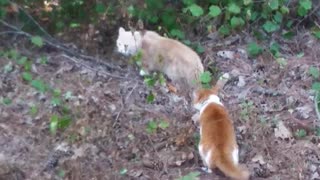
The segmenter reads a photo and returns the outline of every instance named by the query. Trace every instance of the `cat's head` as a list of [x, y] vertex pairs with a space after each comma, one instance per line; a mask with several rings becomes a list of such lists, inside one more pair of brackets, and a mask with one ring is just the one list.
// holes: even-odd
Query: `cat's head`
[[130, 31], [125, 31], [125, 29], [121, 27], [120, 26], [118, 37], [116, 42], [117, 50], [120, 53], [124, 55], [132, 55], [136, 53], [140, 47], [141, 45], [141, 36], [139, 32], [137, 31], [133, 33]]
[[215, 86], [210, 89], [200, 89], [196, 90], [193, 94], [193, 104], [196, 109], [201, 109], [200, 106], [202, 106], [203, 103], [212, 95], [218, 95], [219, 86]]

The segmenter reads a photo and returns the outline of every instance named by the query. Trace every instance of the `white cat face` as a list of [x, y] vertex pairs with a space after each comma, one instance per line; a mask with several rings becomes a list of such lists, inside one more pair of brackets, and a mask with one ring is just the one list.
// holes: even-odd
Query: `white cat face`
[[133, 33], [130, 31], [125, 31], [125, 29], [121, 27], [119, 29], [119, 33], [116, 44], [117, 46], [117, 51], [122, 54], [125, 55], [132, 55], [136, 53], [138, 51], [140, 44], [141, 37], [139, 32], [134, 32], [134, 36]]

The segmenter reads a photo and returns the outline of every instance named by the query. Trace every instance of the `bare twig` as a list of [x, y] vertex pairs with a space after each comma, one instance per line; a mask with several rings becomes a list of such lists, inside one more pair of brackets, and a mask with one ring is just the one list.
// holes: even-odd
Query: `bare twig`
[[115, 119], [112, 127], [114, 128], [118, 122], [120, 115], [124, 108], [124, 99], [122, 96], [121, 101], [121, 107], [116, 117], [116, 119]]
[[75, 63], [79, 64], [87, 69], [91, 70], [89, 71], [97, 72], [98, 75], [99, 73], [103, 75], [109, 76], [115, 78], [124, 79], [128, 79], [128, 78], [115, 75], [111, 74], [110, 73], [96, 70], [93, 68], [92, 68], [88, 65], [81, 62], [80, 61], [73, 58], [64, 54], [62, 55], [61, 56], [66, 58], [70, 60]]
[[127, 101], [131, 95], [136, 88], [139, 82], [137, 82], [130, 92], [128, 94], [126, 98]]
[[[320, 93], [317, 91], [315, 96], [314, 99], [314, 105], [317, 117], [318, 121], [320, 121], [320, 115], [318, 103], [320, 103], [318, 101]], [[316, 124], [320, 124], [319, 122]]]

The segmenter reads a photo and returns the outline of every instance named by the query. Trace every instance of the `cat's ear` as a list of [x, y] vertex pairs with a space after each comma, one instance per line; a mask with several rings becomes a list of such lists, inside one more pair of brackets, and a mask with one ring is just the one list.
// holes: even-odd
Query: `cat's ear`
[[211, 88], [211, 92], [216, 95], [217, 95], [220, 88], [220, 86], [218, 82], [216, 85]]
[[126, 32], [124, 31], [126, 30], [122, 27], [120, 27], [119, 30], [119, 34]]

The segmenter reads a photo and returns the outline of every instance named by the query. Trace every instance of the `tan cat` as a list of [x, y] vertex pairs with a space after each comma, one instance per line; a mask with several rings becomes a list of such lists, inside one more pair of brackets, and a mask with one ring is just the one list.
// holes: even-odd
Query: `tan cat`
[[[119, 35], [117, 41], [117, 48], [119, 53], [126, 55], [135, 55], [140, 49], [142, 52], [142, 65], [144, 69], [148, 72], [153, 71], [158, 71], [162, 72], [168, 76], [172, 81], [184, 85], [188, 86], [184, 88], [200, 87], [199, 78], [204, 69], [199, 56], [190, 48], [176, 40], [160, 36], [160, 35], [153, 31], [136, 31], [132, 33], [131, 31], [125, 31], [121, 26], [119, 29]], [[139, 74], [143, 75], [142, 73]]]
[[233, 125], [225, 108], [217, 95], [219, 86], [216, 85], [213, 89], [200, 89], [194, 93], [194, 107], [200, 111], [200, 135], [199, 152], [205, 166], [208, 168], [209, 172], [216, 167], [220, 169], [226, 175], [234, 179], [245, 180], [249, 179], [250, 174], [245, 168], [240, 166], [238, 162], [238, 152], [239, 152]]

